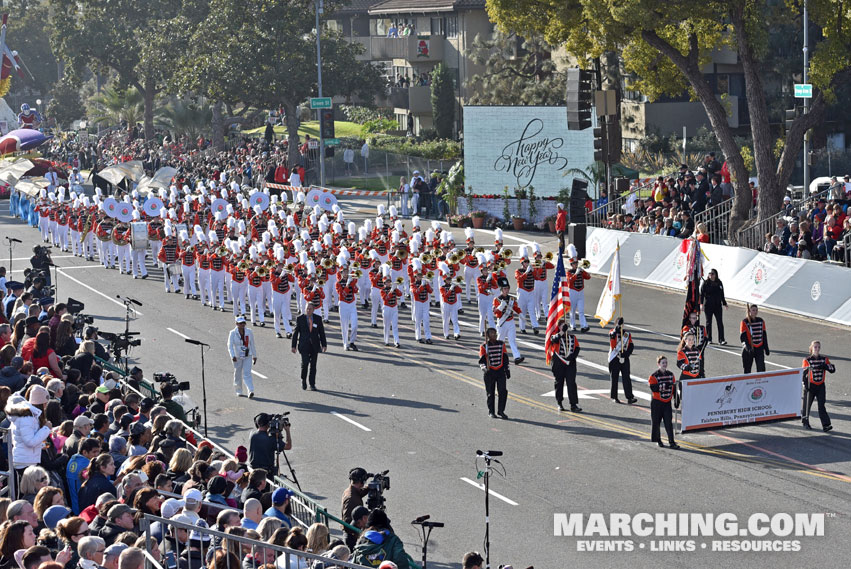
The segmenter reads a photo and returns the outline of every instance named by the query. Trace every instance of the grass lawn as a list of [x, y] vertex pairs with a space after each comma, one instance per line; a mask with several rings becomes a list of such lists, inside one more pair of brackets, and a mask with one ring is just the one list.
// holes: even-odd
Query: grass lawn
[[[346, 137], [361, 137], [362, 126], [356, 123], [345, 121], [335, 121], [335, 134], [337, 138]], [[299, 129], [299, 135], [302, 137], [307, 134], [314, 138], [318, 138], [319, 134], [319, 125], [318, 121], [308, 121], [302, 123]], [[258, 134], [262, 136], [265, 131], [265, 126], [243, 131], [241, 133], [247, 135]], [[286, 136], [286, 129], [282, 126], [275, 126], [274, 131], [279, 138]]]
[[387, 190], [386, 180], [379, 177], [354, 177], [339, 176], [334, 179], [328, 181], [329, 185], [344, 188], [349, 188], [361, 190], [378, 191]]

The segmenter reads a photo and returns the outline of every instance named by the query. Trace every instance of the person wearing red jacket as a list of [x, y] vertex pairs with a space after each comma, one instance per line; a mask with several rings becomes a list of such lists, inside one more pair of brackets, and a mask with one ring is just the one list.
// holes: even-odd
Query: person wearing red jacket
[[382, 313], [383, 315], [384, 338], [385, 346], [389, 346], [389, 337], [390, 329], [392, 329], [395, 348], [400, 348], [398, 329], [398, 300], [403, 294], [400, 289], [402, 285], [394, 284], [390, 277], [388, 270], [383, 279], [383, 287], [380, 292], [383, 305]]
[[529, 261], [528, 255], [525, 251], [525, 248], [521, 248], [521, 264], [519, 268], [515, 270], [515, 277], [517, 284], [517, 304], [521, 310], [520, 323], [520, 332], [526, 335], [526, 327], [524, 317], [528, 318], [536, 336], [539, 332], [537, 316], [534, 304], [535, 298], [535, 279], [534, 270]]
[[522, 312], [517, 304], [516, 298], [510, 295], [510, 286], [508, 280], [503, 277], [497, 282], [500, 288], [501, 294], [493, 299], [493, 312], [497, 323], [498, 337], [500, 341], [507, 341], [511, 349], [515, 364], [518, 365], [526, 359], [520, 353], [516, 343], [515, 317]]
[[557, 203], [557, 211], [555, 225], [556, 232], [559, 242], [559, 247], [562, 251], [565, 247], [565, 234], [567, 227], [567, 213], [563, 203]]
[[665, 355], [659, 355], [657, 359], [658, 369], [650, 375], [648, 382], [652, 393], [651, 406], [651, 442], [657, 442], [659, 447], [664, 447], [660, 434], [660, 425], [664, 422], [669, 441], [670, 448], [675, 449], [679, 448], [674, 438], [673, 425], [673, 415], [671, 403], [676, 387], [676, 381], [673, 373], [667, 369], [668, 361]]
[[489, 269], [484, 254], [478, 252], [480, 274], [476, 280], [479, 318], [479, 332], [484, 338], [486, 327], [495, 327], [494, 318], [492, 308], [492, 293], [498, 289], [498, 287], [495, 275], [489, 274]]
[[576, 329], [575, 325], [576, 313], [578, 313], [582, 332], [587, 332], [590, 328], [587, 324], [586, 318], [584, 312], [584, 291], [585, 281], [590, 279], [590, 274], [578, 267], [578, 260], [575, 256], [570, 259], [570, 268], [567, 272], [566, 276], [569, 286], [569, 293], [571, 305], [570, 312], [570, 323], [572, 330]]
[[183, 290], [186, 299], [193, 298], [197, 300], [199, 298], [195, 283], [196, 275], [196, 262], [198, 254], [195, 247], [190, 245], [189, 239], [186, 239], [178, 255], [180, 261], [183, 278]]
[[460, 339], [460, 330], [458, 322], [458, 313], [460, 302], [460, 296], [463, 291], [462, 286], [446, 278], [440, 288], [440, 292], [442, 300], [441, 304], [444, 338], [448, 340], [449, 334], [450, 320], [453, 326], [454, 338], [456, 340]]
[[821, 345], [819, 341], [812, 341], [809, 350], [809, 356], [803, 359], [805, 396], [804, 407], [802, 411], [802, 423], [805, 428], [810, 429], [810, 411], [814, 398], [818, 403], [818, 411], [823, 430], [827, 432], [833, 429], [830, 418], [825, 407], [826, 394], [825, 379], [826, 373], [835, 373], [835, 367], [828, 358], [820, 353]]
[[[415, 330], [415, 338], [419, 343], [432, 344], [430, 325], [429, 303], [433, 288], [423, 276], [420, 263], [417, 261], [412, 269], [411, 284], [411, 294], [413, 305], [413, 314]], [[391, 279], [393, 274], [391, 270]]]
[[283, 326], [287, 338], [291, 338], [292, 334], [290, 300], [292, 296], [295, 278], [292, 272], [284, 271], [272, 273], [271, 283], [272, 287], [272, 309], [274, 325], [277, 338], [281, 338], [281, 327]]
[[357, 336], [357, 308], [358, 286], [356, 277], [349, 273], [351, 272], [347, 264], [341, 267], [339, 277], [336, 283], [336, 291], [339, 298], [339, 311], [342, 343], [346, 351], [359, 351], [355, 343]]

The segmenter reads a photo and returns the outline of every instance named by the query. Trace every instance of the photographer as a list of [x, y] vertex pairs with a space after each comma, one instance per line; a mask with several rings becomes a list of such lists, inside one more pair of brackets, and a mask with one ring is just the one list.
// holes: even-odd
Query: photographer
[[37, 245], [33, 247], [34, 256], [29, 260], [34, 271], [40, 272], [44, 279], [44, 285], [50, 287], [51, 283], [50, 278], [50, 268], [53, 264], [51, 259], [49, 249], [46, 247]]
[[[249, 464], [252, 469], [262, 469], [273, 476], [277, 474], [276, 460], [276, 453], [292, 449], [292, 445], [289, 420], [279, 415], [275, 416], [260, 412], [255, 418], [256, 431], [251, 434], [249, 445]], [[282, 431], [286, 433], [286, 442], [282, 437]]]
[[167, 382], [160, 383], [160, 391], [162, 398], [160, 404], [165, 408], [167, 412], [175, 418], [186, 423], [187, 419], [183, 407], [172, 399], [175, 389], [171, 383]]
[[364, 505], [363, 498], [368, 494], [369, 490], [366, 486], [366, 482], [369, 476], [366, 470], [359, 467], [350, 470], [349, 475], [350, 484], [342, 494], [342, 517], [345, 522], [353, 525], [353, 513], [355, 509]]

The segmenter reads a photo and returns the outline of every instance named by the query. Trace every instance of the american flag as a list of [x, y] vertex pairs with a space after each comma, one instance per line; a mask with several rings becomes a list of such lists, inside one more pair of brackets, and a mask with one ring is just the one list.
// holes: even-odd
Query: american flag
[[570, 307], [569, 292], [569, 286], [566, 278], [566, 272], [563, 260], [563, 248], [559, 249], [557, 266], [552, 287], [551, 298], [549, 306], [545, 336], [545, 344], [546, 364], [550, 364], [554, 350], [549, 341], [551, 337], [558, 332], [560, 322], [564, 315], [569, 314]]

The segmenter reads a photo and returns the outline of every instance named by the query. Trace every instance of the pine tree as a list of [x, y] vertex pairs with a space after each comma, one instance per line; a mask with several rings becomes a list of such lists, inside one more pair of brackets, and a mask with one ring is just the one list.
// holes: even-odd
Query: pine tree
[[442, 64], [437, 64], [433, 70], [431, 76], [431, 98], [434, 126], [438, 137], [448, 139], [453, 138], [455, 117], [455, 90], [449, 70]]

